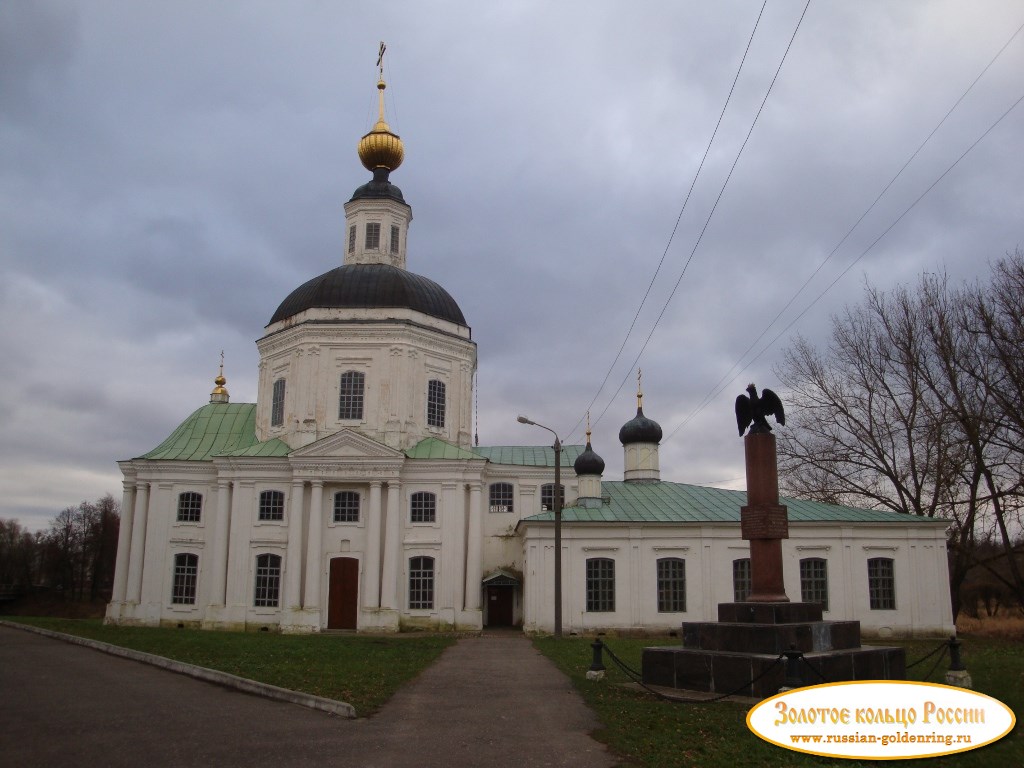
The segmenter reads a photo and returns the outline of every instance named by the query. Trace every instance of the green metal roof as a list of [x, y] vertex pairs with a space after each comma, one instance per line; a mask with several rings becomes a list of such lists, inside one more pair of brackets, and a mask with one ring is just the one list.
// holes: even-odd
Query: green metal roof
[[[494, 446], [492, 447], [473, 447], [474, 452], [496, 464], [527, 466], [554, 467], [555, 463], [554, 448], [547, 446]], [[571, 468], [575, 460], [584, 450], [586, 446], [574, 445], [563, 445], [561, 463], [563, 468]]]
[[473, 452], [459, 447], [436, 438], [425, 438], [404, 453], [410, 459], [460, 459], [481, 460], [481, 456]]
[[[564, 508], [562, 518], [564, 522], [619, 523], [696, 523], [715, 522], [738, 523], [740, 519], [740, 507], [746, 505], [746, 492], [667, 482], [643, 483], [629, 483], [621, 481], [604, 481], [602, 485], [603, 503], [584, 506], [571, 506]], [[935, 520], [880, 510], [870, 510], [827, 504], [807, 500], [783, 498], [779, 501], [788, 507], [788, 519], [793, 522], [834, 522], [891, 523], [926, 522]], [[523, 522], [538, 522], [553, 521], [553, 511], [525, 518]]]
[[177, 427], [168, 438], [155, 448], [138, 458], [156, 460], [208, 461], [216, 456], [287, 456], [290, 450], [286, 444], [277, 439], [260, 443], [255, 437], [255, 417], [256, 405], [251, 403], [210, 403], [199, 408]]

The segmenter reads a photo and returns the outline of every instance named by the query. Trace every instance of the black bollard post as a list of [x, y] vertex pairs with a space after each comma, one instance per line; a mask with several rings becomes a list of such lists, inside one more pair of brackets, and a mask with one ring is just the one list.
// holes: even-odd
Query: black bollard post
[[949, 640], [950, 664], [949, 671], [962, 671], [966, 669], [962, 661], [960, 651], [960, 644], [956, 636], [951, 636]]
[[602, 641], [598, 636], [592, 644], [593, 654], [592, 663], [586, 674], [587, 679], [592, 680], [600, 680], [604, 678], [606, 667], [603, 665], [602, 652], [604, 646]]
[[786, 666], [786, 676], [783, 688], [780, 690], [788, 690], [794, 688], [799, 688], [805, 685], [801, 672], [800, 662], [802, 658], [802, 652], [797, 650], [795, 645], [791, 645], [789, 650], [783, 652], [787, 659]]

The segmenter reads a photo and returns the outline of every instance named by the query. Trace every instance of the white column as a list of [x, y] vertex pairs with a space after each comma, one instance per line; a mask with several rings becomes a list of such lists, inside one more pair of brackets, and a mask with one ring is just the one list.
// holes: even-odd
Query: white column
[[149, 483], [140, 482], [136, 484], [135, 501], [135, 508], [133, 516], [132, 533], [126, 598], [128, 602], [139, 603], [141, 599], [144, 559], [149, 493]]
[[380, 606], [380, 565], [381, 543], [381, 518], [384, 513], [382, 506], [382, 481], [376, 480], [370, 483], [369, 505], [367, 511], [363, 590], [363, 604], [366, 608], [375, 609]]
[[[464, 603], [465, 565], [465, 500], [462, 483], [443, 482], [442, 487], [442, 549], [440, 562], [441, 570], [441, 602], [435, 606], [441, 609], [450, 608], [456, 611], [461, 610]], [[450, 531], [450, 537], [445, 537], [444, 532], [446, 528]]]
[[115, 566], [114, 584], [111, 602], [116, 603], [124, 602], [127, 590], [133, 516], [133, 510], [135, 485], [134, 481], [124, 480], [123, 489], [117, 551]]
[[306, 580], [303, 607], [307, 610], [319, 611], [321, 590], [321, 568], [323, 485], [323, 480], [314, 480], [311, 484], [311, 497], [309, 527], [307, 540], [306, 561]]
[[252, 605], [253, 585], [251, 581], [252, 568], [251, 555], [252, 521], [254, 517], [255, 497], [255, 481], [248, 479], [234, 481], [234, 488], [231, 495], [230, 516], [232, 523], [229, 527], [226, 572], [225, 605], [233, 608], [228, 621], [244, 622], [247, 609]]
[[227, 577], [228, 551], [229, 547], [231, 506], [231, 481], [226, 479], [218, 479], [217, 508], [213, 542], [212, 575], [211, 590], [209, 600], [211, 606], [224, 606]]
[[470, 487], [468, 532], [466, 560], [466, 580], [465, 584], [466, 610], [481, 610], [482, 554], [482, 537], [481, 533], [482, 519], [482, 508], [481, 504], [482, 494], [481, 483], [472, 483]]
[[284, 607], [288, 610], [298, 610], [301, 606], [301, 585], [303, 565], [302, 558], [302, 523], [304, 504], [304, 480], [293, 478], [289, 502], [288, 535], [285, 569], [285, 600]]
[[401, 484], [396, 480], [388, 482], [387, 512], [385, 526], [385, 537], [384, 560], [382, 579], [381, 604], [383, 608], [396, 610], [398, 606], [398, 577], [400, 565], [399, 550], [401, 542], [400, 535], [400, 525]]

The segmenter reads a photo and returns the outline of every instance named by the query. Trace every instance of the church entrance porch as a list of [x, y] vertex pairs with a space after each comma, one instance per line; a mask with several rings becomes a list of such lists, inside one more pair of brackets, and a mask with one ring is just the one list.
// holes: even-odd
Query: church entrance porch
[[330, 559], [327, 629], [357, 629], [358, 597], [359, 563], [358, 559], [346, 557], [338, 557]]
[[511, 572], [500, 569], [483, 579], [485, 609], [485, 627], [511, 627], [516, 626], [516, 595], [520, 586], [520, 579]]

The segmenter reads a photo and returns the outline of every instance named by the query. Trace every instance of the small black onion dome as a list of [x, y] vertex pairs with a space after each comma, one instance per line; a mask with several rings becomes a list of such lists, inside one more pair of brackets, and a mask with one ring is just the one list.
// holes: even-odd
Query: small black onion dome
[[602, 475], [605, 468], [605, 461], [592, 449], [590, 441], [588, 439], [585, 450], [578, 456], [574, 463], [574, 469], [577, 476], [586, 475]]
[[660, 443], [663, 434], [661, 426], [656, 422], [644, 416], [642, 408], [638, 407], [636, 416], [621, 427], [619, 433], [619, 440], [624, 445], [638, 443]]
[[374, 178], [370, 181], [355, 190], [350, 201], [361, 199], [391, 199], [406, 204], [403, 195], [399, 187], [389, 181], [389, 169], [382, 167], [374, 168]]
[[340, 309], [359, 308], [408, 308], [468, 328], [463, 313], [451, 295], [437, 283], [427, 278], [393, 266], [384, 264], [352, 264], [339, 267], [310, 280], [294, 290], [279, 306], [268, 325], [284, 320], [312, 308]]

